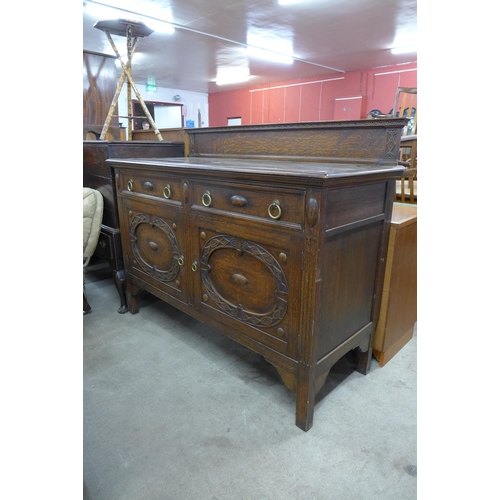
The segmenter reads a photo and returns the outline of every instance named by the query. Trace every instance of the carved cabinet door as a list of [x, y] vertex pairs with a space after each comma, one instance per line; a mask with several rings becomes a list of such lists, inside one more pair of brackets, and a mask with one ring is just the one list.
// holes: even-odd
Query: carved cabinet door
[[194, 243], [193, 252], [194, 262], [190, 265], [194, 278], [194, 304], [204, 312], [226, 323], [237, 320], [239, 331], [282, 353], [294, 356], [294, 345], [289, 341], [297, 333], [300, 308], [300, 275], [294, 262], [300, 258], [300, 242], [288, 233], [277, 231], [270, 235], [269, 231], [253, 230], [240, 224], [213, 222], [208, 218], [193, 218], [198, 224], [193, 224], [191, 236]]
[[123, 213], [127, 218], [127, 234], [125, 239], [128, 245], [124, 248], [125, 264], [128, 273], [158, 288], [164, 292], [187, 303], [189, 287], [187, 280], [184, 226], [184, 219], [181, 211], [162, 204], [149, 203], [143, 200], [123, 199]]

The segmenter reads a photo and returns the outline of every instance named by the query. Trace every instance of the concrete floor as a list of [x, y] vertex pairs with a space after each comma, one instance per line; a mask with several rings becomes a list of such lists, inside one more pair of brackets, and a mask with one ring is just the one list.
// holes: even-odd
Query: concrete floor
[[325, 385], [316, 398], [313, 428], [306, 433], [295, 426], [295, 397], [282, 383], [275, 369], [256, 354], [145, 292], [141, 297], [139, 314], [118, 314], [119, 299], [107, 264], [94, 260], [86, 271], [86, 291], [93, 312], [83, 317], [84, 380], [83, 393], [83, 471], [85, 500], [369, 500], [411, 500], [417, 498], [417, 335], [382, 369], [373, 358], [370, 373], [364, 376], [354, 371], [347, 355], [332, 368]]

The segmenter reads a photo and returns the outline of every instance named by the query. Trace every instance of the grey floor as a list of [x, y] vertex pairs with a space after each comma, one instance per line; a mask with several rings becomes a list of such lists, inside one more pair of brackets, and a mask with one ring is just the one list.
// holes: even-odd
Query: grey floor
[[135, 315], [117, 313], [119, 299], [107, 265], [94, 260], [86, 271], [86, 292], [93, 312], [83, 317], [83, 426], [84, 500], [302, 500], [409, 500], [417, 498], [417, 334], [383, 369], [372, 359], [370, 374], [364, 376], [354, 371], [350, 357], [346, 356], [333, 367], [325, 385], [316, 398], [313, 428], [306, 433], [294, 425], [295, 397], [282, 383], [275, 369], [259, 356], [145, 292], [140, 298], [140, 312]]

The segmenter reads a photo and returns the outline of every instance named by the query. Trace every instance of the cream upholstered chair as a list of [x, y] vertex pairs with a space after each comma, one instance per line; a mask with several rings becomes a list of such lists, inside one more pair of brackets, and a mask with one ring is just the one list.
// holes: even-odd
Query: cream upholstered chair
[[84, 314], [90, 313], [91, 309], [87, 300], [85, 288], [85, 268], [88, 264], [96, 248], [100, 232], [103, 213], [103, 197], [99, 191], [85, 187], [83, 189], [83, 269], [84, 273], [83, 294], [83, 306]]

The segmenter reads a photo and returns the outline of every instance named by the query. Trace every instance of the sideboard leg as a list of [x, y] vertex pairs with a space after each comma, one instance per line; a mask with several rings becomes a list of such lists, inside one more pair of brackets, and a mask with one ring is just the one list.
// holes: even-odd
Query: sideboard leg
[[306, 432], [312, 427], [313, 423], [314, 405], [315, 401], [314, 378], [311, 374], [309, 367], [299, 368], [297, 385], [296, 402], [296, 425], [301, 429]]
[[370, 337], [362, 345], [355, 349], [356, 357], [356, 371], [364, 375], [368, 375], [370, 371], [370, 364], [372, 360], [372, 338], [371, 334]]
[[113, 275], [115, 286], [119, 294], [121, 304], [118, 310], [120, 314], [126, 313], [128, 310], [125, 294], [125, 274], [123, 270], [114, 270]]
[[137, 295], [138, 291], [137, 287], [131, 286], [125, 279], [125, 289], [126, 299], [128, 306], [128, 311], [132, 314], [138, 314], [139, 310]]
[[372, 352], [371, 348], [363, 352], [359, 347], [356, 351], [357, 357], [356, 371], [364, 375], [368, 374], [370, 370], [370, 365], [372, 356]]

